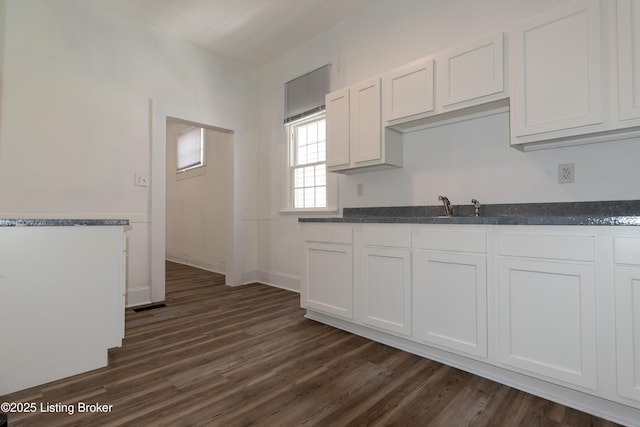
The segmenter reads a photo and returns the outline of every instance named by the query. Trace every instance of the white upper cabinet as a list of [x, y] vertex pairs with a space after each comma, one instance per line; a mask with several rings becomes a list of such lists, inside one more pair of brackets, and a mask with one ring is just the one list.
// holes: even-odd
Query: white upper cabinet
[[440, 112], [448, 111], [480, 104], [504, 98], [507, 96], [504, 81], [504, 65], [503, 32], [459, 46], [436, 55], [438, 89], [437, 94], [437, 105]]
[[384, 120], [389, 122], [404, 119], [435, 112], [434, 97], [434, 61], [432, 57], [420, 59], [390, 71], [383, 78], [383, 92]]
[[572, 3], [537, 16], [520, 24], [513, 34], [513, 86], [511, 104], [512, 144], [543, 139], [550, 139], [551, 135], [528, 139], [522, 137], [557, 131], [566, 131], [553, 136], [559, 137], [591, 132], [586, 127], [603, 123], [602, 99], [600, 9], [599, 0], [589, 0]]
[[603, 1], [599, 0], [580, 0], [552, 10], [519, 24], [513, 35], [511, 89], [511, 146], [524, 150], [598, 142], [640, 136], [640, 3], [632, 0]]
[[347, 88], [326, 95], [327, 131], [327, 160], [328, 170], [332, 172], [349, 173], [360, 170], [379, 169], [402, 166], [402, 141], [398, 133], [390, 129], [384, 129], [382, 125], [381, 112], [381, 87], [380, 78], [376, 77], [353, 85]]
[[616, 4], [617, 10], [617, 30], [618, 70], [619, 120], [630, 125], [640, 125], [640, 2], [629, 0], [618, 0]]
[[379, 78], [374, 78], [355, 85], [350, 88], [351, 101], [350, 106], [350, 151], [354, 162], [366, 162], [379, 160], [382, 156], [381, 131], [381, 87]]
[[349, 134], [350, 130], [349, 121], [349, 88], [327, 94], [325, 98], [326, 110], [326, 132], [328, 144], [327, 145], [327, 167], [330, 169], [348, 166], [350, 161], [349, 152]]

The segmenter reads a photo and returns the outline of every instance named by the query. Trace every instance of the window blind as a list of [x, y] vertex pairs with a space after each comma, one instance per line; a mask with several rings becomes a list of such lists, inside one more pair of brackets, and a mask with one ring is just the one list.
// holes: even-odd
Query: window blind
[[326, 65], [285, 83], [285, 124], [304, 117], [324, 109], [325, 105], [325, 95], [329, 92], [330, 84], [330, 64]]
[[203, 164], [203, 138], [204, 128], [191, 128], [178, 136], [177, 147], [177, 169], [180, 171], [199, 166]]

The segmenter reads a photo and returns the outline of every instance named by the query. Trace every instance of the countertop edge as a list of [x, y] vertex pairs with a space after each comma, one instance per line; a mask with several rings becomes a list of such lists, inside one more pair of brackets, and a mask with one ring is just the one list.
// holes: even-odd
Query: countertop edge
[[467, 224], [502, 225], [568, 225], [591, 226], [640, 226], [640, 216], [536, 216], [526, 217], [522, 216], [470, 217], [382, 217], [371, 216], [373, 217], [341, 217], [319, 218], [299, 218], [298, 221], [302, 223], [377, 223], [410, 224], [450, 224], [463, 225]]
[[0, 219], [0, 227], [31, 227], [54, 226], [129, 226], [129, 219], [37, 219], [33, 219]]

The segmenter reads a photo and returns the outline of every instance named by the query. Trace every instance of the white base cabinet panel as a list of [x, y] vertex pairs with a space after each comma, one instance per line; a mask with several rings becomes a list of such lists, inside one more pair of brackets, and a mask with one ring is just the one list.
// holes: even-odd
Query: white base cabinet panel
[[0, 227], [0, 323], [3, 327], [0, 357], [0, 395], [6, 394], [106, 366], [109, 348], [120, 346], [124, 336], [125, 236], [123, 226], [34, 226], [30, 227]]
[[409, 228], [381, 226], [367, 226], [362, 228], [357, 258], [359, 275], [356, 279], [356, 285], [359, 291], [359, 304], [358, 321], [363, 324], [395, 333], [405, 335], [411, 335], [411, 233]]
[[351, 227], [337, 227], [315, 226], [305, 229], [305, 240], [303, 246], [303, 257], [304, 263], [301, 290], [301, 303], [304, 308], [312, 309], [349, 319], [354, 318], [353, 301], [353, 240]]
[[487, 233], [484, 228], [478, 229], [468, 228], [456, 229], [425, 225], [416, 227], [417, 236], [414, 248], [415, 270], [413, 289], [414, 337], [428, 344], [461, 354], [484, 358], [488, 357], [487, 314]]
[[636, 402], [640, 402], [640, 237], [618, 237], [614, 239], [615, 263], [615, 288], [616, 322], [617, 377], [618, 394], [623, 397], [631, 399]]
[[597, 386], [597, 365], [595, 291], [595, 270], [593, 266], [505, 258], [500, 260], [499, 285], [500, 362], [536, 374], [543, 375], [553, 381], [561, 381], [595, 390]]
[[362, 323], [378, 328], [405, 335], [411, 335], [411, 255], [410, 250], [404, 249], [364, 247], [362, 263], [362, 305], [363, 311], [361, 319]]
[[617, 367], [618, 395], [640, 402], [640, 266], [616, 266], [615, 277], [616, 305], [616, 327]]
[[419, 251], [416, 257], [416, 275], [414, 283], [414, 319], [415, 337], [422, 341], [450, 350], [487, 358], [487, 301], [486, 256]]

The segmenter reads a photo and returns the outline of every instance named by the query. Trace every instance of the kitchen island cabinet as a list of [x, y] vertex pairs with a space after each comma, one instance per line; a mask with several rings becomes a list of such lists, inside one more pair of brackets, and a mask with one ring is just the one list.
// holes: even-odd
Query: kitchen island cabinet
[[3, 328], [0, 356], [0, 395], [9, 393], [106, 366], [109, 348], [120, 346], [124, 336], [125, 252], [126, 248], [124, 227], [129, 221], [111, 220], [33, 220], [33, 225], [27, 220], [3, 220], [0, 229], [0, 324]]

